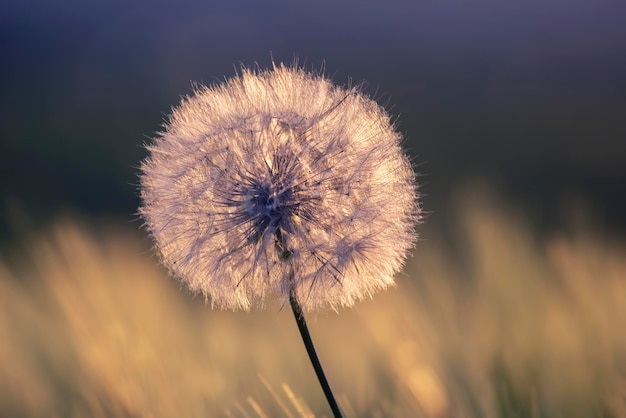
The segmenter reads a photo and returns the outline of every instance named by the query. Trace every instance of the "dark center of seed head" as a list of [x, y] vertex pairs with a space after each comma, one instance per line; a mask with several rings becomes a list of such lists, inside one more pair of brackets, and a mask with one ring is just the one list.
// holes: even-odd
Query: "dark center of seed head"
[[260, 187], [255, 187], [247, 205], [247, 209], [250, 215], [254, 217], [258, 223], [265, 225], [265, 228], [271, 226], [275, 228], [279, 226], [283, 214], [283, 210], [281, 207], [281, 196], [276, 194], [273, 190], [271, 186], [262, 186]]
[[284, 214], [284, 209], [281, 204], [282, 196], [276, 193], [274, 189], [271, 185], [263, 185], [261, 186], [254, 186], [245, 204], [247, 212], [251, 217], [259, 234], [263, 234], [267, 228], [275, 229], [279, 227]]
[[282, 230], [286, 228], [286, 219], [291, 215], [295, 205], [291, 201], [291, 192], [288, 190], [277, 192], [275, 187], [271, 185], [258, 185], [253, 187], [253, 191], [246, 203], [246, 209], [252, 218], [254, 226], [253, 240], [257, 241], [267, 232], [274, 235], [275, 242], [275, 246], [280, 258], [285, 261], [290, 258], [292, 252], [286, 248], [285, 241]]

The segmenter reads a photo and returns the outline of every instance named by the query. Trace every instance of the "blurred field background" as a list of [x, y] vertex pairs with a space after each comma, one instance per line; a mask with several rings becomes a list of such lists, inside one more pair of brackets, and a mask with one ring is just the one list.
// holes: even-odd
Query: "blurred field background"
[[394, 116], [419, 174], [421, 200], [428, 217], [419, 228], [422, 239], [395, 288], [349, 310], [310, 316], [308, 322], [330, 381], [348, 417], [626, 417], [626, 191], [626, 3], [622, 0], [546, 0], [540, 3], [485, 0], [319, 0], [147, 1], [5, 0], [0, 3], [0, 379], [0, 417], [274, 417], [329, 416], [291, 314], [274, 304], [248, 314], [212, 311], [161, 271], [137, 219], [137, 167], [146, 154], [142, 144], [158, 130], [165, 116], [195, 82], [212, 83], [233, 75], [240, 64], [264, 67], [296, 58], [309, 69], [321, 69], [338, 84], [368, 82], [364, 88]]
[[[623, 241], [595, 233], [588, 223], [579, 223], [563, 233], [539, 235], [522, 213], [506, 206], [481, 188], [471, 188], [458, 196], [457, 221], [450, 236], [429, 227], [395, 288], [343, 312], [309, 315], [310, 328], [332, 385], [348, 417], [625, 417], [626, 411], [626, 246]], [[330, 415], [288, 308], [282, 311], [275, 300], [266, 309], [243, 313], [212, 311], [201, 299], [192, 297], [159, 269], [146, 240], [131, 228], [114, 225], [95, 227], [67, 218], [23, 243], [22, 248], [3, 258], [0, 269], [0, 416], [6, 417], [305, 417]]]

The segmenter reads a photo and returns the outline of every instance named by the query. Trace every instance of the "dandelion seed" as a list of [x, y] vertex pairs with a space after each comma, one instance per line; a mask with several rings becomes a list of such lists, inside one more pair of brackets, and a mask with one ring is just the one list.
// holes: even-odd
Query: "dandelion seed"
[[267, 296], [277, 295], [284, 304], [292, 297], [306, 310], [347, 306], [393, 284], [394, 280], [416, 238], [414, 226], [419, 217], [414, 172], [400, 145], [401, 137], [394, 129], [385, 111], [357, 88], [345, 89], [334, 85], [321, 75], [308, 73], [299, 68], [279, 65], [268, 71], [243, 70], [241, 75], [216, 86], [199, 88], [173, 111], [163, 130], [148, 147], [150, 154], [141, 167], [142, 216], [165, 266], [192, 290], [203, 293], [217, 308], [246, 309], [263, 303]]
[[215, 306], [231, 309], [247, 309], [256, 304], [262, 304], [267, 295], [276, 294], [284, 304], [289, 301], [308, 354], [334, 416], [340, 418], [342, 414], [327, 381], [313, 345], [302, 311], [306, 309], [346, 306], [392, 284], [416, 238], [413, 224], [419, 219], [414, 172], [400, 147], [400, 135], [395, 132], [382, 108], [355, 88], [345, 89], [335, 86], [322, 76], [282, 65], [267, 71], [247, 71], [219, 86], [200, 87], [174, 110], [165, 128], [148, 148], [151, 155], [142, 163], [141, 188], [143, 204], [140, 210], [164, 263], [173, 274], [195, 291], [201, 291]]

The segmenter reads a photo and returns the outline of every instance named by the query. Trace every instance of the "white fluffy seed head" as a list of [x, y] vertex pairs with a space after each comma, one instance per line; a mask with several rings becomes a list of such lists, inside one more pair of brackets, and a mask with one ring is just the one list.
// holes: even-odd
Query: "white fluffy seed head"
[[163, 131], [147, 147], [150, 153], [141, 166], [142, 216], [165, 266], [193, 291], [202, 292], [216, 308], [245, 309], [262, 304], [266, 296], [276, 295], [285, 303], [292, 292], [304, 309], [347, 306], [392, 284], [416, 238], [415, 225], [420, 216], [414, 171], [400, 146], [401, 136], [395, 132], [386, 111], [355, 88], [346, 89], [335, 86], [321, 75], [308, 73], [299, 68], [280, 65], [268, 71], [242, 71], [242, 75], [213, 87], [199, 87], [173, 111]]

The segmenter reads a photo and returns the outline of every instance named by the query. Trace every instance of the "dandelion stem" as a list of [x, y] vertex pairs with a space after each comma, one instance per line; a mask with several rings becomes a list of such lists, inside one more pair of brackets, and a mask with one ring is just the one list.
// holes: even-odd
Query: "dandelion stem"
[[323, 391], [335, 418], [342, 418], [343, 416], [327, 380], [321, 364], [315, 350], [301, 307], [292, 291], [290, 294], [290, 302], [295, 319], [303, 341], [310, 359]]

